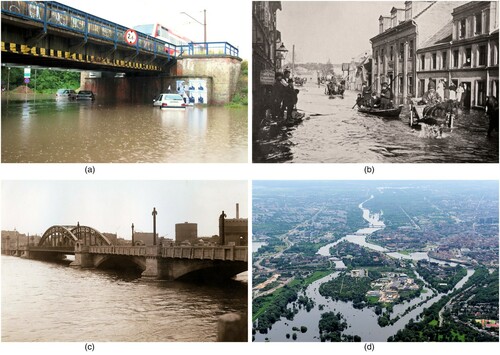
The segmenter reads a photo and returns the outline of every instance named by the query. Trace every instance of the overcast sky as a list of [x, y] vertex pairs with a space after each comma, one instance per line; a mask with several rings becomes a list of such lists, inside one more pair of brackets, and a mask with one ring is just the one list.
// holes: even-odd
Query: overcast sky
[[283, 42], [288, 50], [286, 61], [291, 61], [292, 47], [295, 43], [296, 62], [302, 63], [307, 62], [315, 62], [326, 63], [329, 58], [332, 64], [338, 64], [351, 61], [351, 59], [365, 52], [371, 53], [370, 39], [378, 34], [379, 15], [390, 16], [390, 10], [394, 7], [404, 8], [404, 2], [377, 1], [361, 2], [318, 2], [302, 1], [298, 2], [282, 1], [282, 11], [277, 11], [277, 28], [281, 33]]
[[1, 217], [2, 230], [12, 230], [16, 228], [20, 233], [41, 234], [52, 225], [86, 225], [93, 227], [102, 232], [116, 233], [126, 239], [131, 239], [131, 224], [134, 223], [136, 231], [152, 232], [152, 211], [154, 206], [157, 211], [157, 230], [160, 236], [175, 237], [175, 224], [186, 222], [198, 223], [198, 234], [203, 237], [218, 234], [218, 218], [223, 209], [228, 218], [236, 218], [236, 203], [240, 204], [240, 218], [248, 218], [247, 199], [247, 181], [241, 181], [106, 181], [3, 181], [1, 190], [2, 194]]
[[206, 9], [207, 42], [228, 42], [240, 49], [240, 57], [247, 60], [250, 56], [251, 40], [251, 1], [242, 1], [214, 0], [206, 1], [195, 0], [185, 1], [154, 1], [150, 0], [132, 1], [74, 0], [62, 0], [61, 3], [103, 18], [127, 27], [134, 27], [141, 24], [160, 23], [182, 35], [194, 41], [203, 41], [203, 26], [180, 12], [185, 12], [203, 24], [203, 10]]

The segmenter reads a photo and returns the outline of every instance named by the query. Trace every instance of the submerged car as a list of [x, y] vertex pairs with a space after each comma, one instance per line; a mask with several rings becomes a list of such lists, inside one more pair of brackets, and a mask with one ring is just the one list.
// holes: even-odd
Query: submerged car
[[157, 106], [161, 108], [186, 108], [187, 105], [182, 96], [178, 94], [164, 93], [163, 93], [156, 97], [153, 101], [153, 106]]
[[75, 99], [77, 94], [76, 94], [75, 90], [67, 89], [58, 89], [56, 93], [56, 98], [60, 99], [63, 98], [71, 99]]
[[77, 101], [78, 100], [94, 100], [95, 98], [94, 92], [86, 90], [80, 90], [76, 96]]

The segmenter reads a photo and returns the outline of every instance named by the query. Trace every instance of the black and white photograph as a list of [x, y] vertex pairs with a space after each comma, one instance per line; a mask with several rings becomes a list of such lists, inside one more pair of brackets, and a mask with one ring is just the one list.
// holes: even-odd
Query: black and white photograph
[[393, 1], [346, 2], [274, 1], [269, 2], [253, 2], [252, 32], [253, 58], [253, 78], [252, 159], [254, 163], [472, 163], [498, 163], [498, 3], [494, 1]]

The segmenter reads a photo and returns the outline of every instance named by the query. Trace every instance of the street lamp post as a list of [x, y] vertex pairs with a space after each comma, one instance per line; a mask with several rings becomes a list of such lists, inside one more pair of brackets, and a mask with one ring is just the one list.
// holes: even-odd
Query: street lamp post
[[281, 69], [283, 65], [283, 64], [281, 61], [285, 61], [284, 60], [288, 51], [284, 45], [284, 43], [280, 43], [282, 44], [276, 49], [277, 54], [276, 56], [280, 61], [279, 70], [280, 69]]
[[204, 16], [203, 23], [198, 20], [187, 13], [185, 12], [181, 12], [181, 14], [183, 14], [189, 17], [199, 24], [203, 26], [204, 28], [204, 41], [206, 44], [207, 40], [207, 35], [206, 30], [207, 26], [206, 19], [206, 9], [204, 9], [203, 12], [204, 12]]

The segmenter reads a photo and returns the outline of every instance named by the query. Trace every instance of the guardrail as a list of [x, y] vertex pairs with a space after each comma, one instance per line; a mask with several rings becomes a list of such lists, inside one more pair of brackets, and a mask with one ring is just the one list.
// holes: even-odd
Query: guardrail
[[194, 42], [187, 45], [183, 45], [177, 46], [178, 50], [179, 56], [186, 55], [216, 56], [224, 55], [225, 56], [233, 56], [238, 57], [239, 53], [239, 49], [235, 47], [227, 42]]
[[1, 1], [1, 8], [2, 14], [7, 14], [12, 16], [37, 22], [43, 24], [43, 30], [46, 34], [48, 26], [62, 29], [83, 35], [84, 43], [90, 38], [111, 41], [116, 49], [117, 45], [122, 45], [135, 48], [137, 52], [140, 50], [170, 58], [175, 56], [188, 55], [218, 56], [223, 55], [238, 56], [239, 49], [226, 42], [200, 42], [177, 46], [173, 44], [137, 31], [138, 39], [135, 45], [131, 45], [124, 39], [128, 28], [57, 2], [49, 1]]
[[17, 17], [34, 21], [43, 24], [43, 29], [46, 33], [48, 26], [62, 29], [83, 35], [84, 43], [89, 38], [112, 41], [116, 50], [117, 45], [123, 45], [135, 48], [137, 52], [141, 50], [157, 55], [161, 55], [170, 58], [172, 53], [176, 53], [176, 47], [174, 44], [160, 40], [137, 31], [138, 39], [136, 44], [132, 46], [127, 43], [125, 39], [125, 34], [128, 28], [62, 4], [57, 2], [41, 1], [1, 1], [1, 8], [2, 14], [8, 14]]

